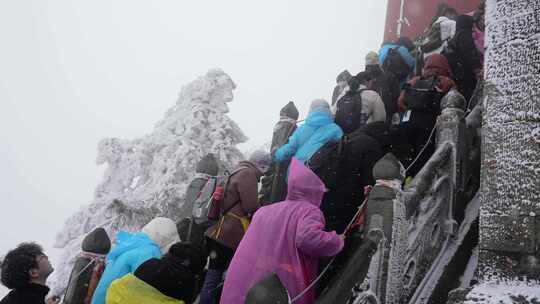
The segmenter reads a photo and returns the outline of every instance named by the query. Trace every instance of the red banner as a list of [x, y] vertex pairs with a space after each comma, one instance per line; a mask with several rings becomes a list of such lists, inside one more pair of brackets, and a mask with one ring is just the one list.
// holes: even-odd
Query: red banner
[[402, 23], [401, 30], [401, 36], [406, 36], [413, 39], [420, 35], [429, 24], [432, 19], [435, 15], [437, 6], [440, 2], [445, 2], [456, 9], [461, 14], [466, 14], [475, 10], [482, 0], [449, 0], [445, 1], [437, 0], [388, 0], [384, 41], [391, 41], [397, 38], [398, 21], [400, 18], [401, 6], [403, 2], [403, 15], [405, 22]]

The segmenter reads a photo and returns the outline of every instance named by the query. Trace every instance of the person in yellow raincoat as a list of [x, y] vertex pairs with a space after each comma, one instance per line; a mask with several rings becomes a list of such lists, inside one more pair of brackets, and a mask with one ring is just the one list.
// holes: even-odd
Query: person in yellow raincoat
[[165, 295], [155, 288], [143, 281], [139, 279], [133, 274], [128, 274], [120, 279], [114, 280], [107, 292], [106, 300], [106, 304], [185, 304], [185, 302]]

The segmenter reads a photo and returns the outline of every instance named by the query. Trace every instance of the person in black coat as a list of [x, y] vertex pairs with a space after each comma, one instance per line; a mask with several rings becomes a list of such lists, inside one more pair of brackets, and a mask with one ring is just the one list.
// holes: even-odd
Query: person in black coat
[[[268, 205], [268, 204], [284, 200], [286, 196], [287, 188], [286, 180], [285, 178], [289, 162], [282, 164], [274, 163], [270, 169], [265, 172], [261, 180], [261, 188], [259, 194], [259, 201], [261, 205]], [[271, 155], [279, 148], [287, 143], [289, 138], [295, 130], [299, 114], [294, 102], [291, 101], [280, 110], [280, 115], [279, 120], [274, 127], [271, 145]]]
[[321, 207], [326, 219], [326, 230], [330, 231], [334, 230], [339, 234], [343, 233], [346, 227], [353, 217], [357, 210], [364, 200], [364, 187], [368, 185], [373, 185], [375, 181], [372, 176], [372, 169], [376, 162], [389, 151], [390, 139], [390, 135], [388, 125], [384, 122], [374, 122], [367, 125], [348, 135], [340, 159], [340, 166], [336, 186], [324, 195]]
[[136, 277], [160, 291], [163, 294], [176, 299], [184, 301], [186, 303], [192, 303], [199, 288], [198, 283], [202, 281], [201, 279], [206, 260], [206, 255], [200, 247], [189, 243], [175, 243], [161, 259], [150, 259], [139, 266], [134, 273]]
[[59, 298], [55, 297], [45, 300], [46, 295], [49, 293], [49, 289], [45, 284], [48, 277], [54, 270], [47, 256], [40, 245], [33, 243], [22, 243], [16, 248], [7, 253], [1, 265], [1, 283], [12, 291], [1, 300], [0, 304], [54, 304], [59, 303]]
[[474, 42], [473, 35], [474, 18], [467, 15], [461, 15], [457, 18], [456, 25], [456, 34], [448, 43], [447, 49], [442, 53], [447, 59], [452, 70], [453, 76], [459, 91], [464, 96], [467, 101], [469, 101], [476, 87], [478, 78], [481, 73], [483, 65], [483, 56], [477, 48]]
[[368, 88], [378, 93], [380, 96], [385, 106], [386, 114], [386, 121], [389, 125], [392, 121], [393, 114], [398, 112], [397, 104], [400, 93], [400, 86], [398, 80], [390, 73], [384, 72], [380, 66], [377, 52], [371, 52], [366, 55], [365, 62], [365, 72], [367, 73], [369, 80]]

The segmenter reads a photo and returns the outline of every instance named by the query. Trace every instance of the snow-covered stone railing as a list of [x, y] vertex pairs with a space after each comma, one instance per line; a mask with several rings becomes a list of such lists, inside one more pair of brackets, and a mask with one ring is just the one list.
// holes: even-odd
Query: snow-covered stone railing
[[[443, 303], [447, 294], [451, 289], [459, 287], [459, 277], [463, 273], [472, 251], [466, 246], [462, 246], [467, 238], [477, 218], [478, 210], [477, 204], [467, 210], [467, 205], [471, 200], [471, 193], [475, 193], [477, 189], [470, 189], [471, 180], [473, 175], [469, 170], [471, 160], [479, 161], [469, 154], [477, 125], [471, 123], [469, 130], [465, 118], [465, 100], [457, 91], [453, 90], [443, 98], [441, 104], [442, 112], [437, 120], [436, 133], [436, 151], [411, 183], [403, 190], [386, 191], [394, 195], [381, 200], [376, 196], [370, 198], [368, 205], [368, 229], [373, 229], [373, 223], [380, 221], [384, 222], [383, 227], [384, 235], [372, 260], [368, 274], [367, 290], [356, 296], [357, 300], [373, 293], [381, 303]], [[449, 267], [458, 268], [457, 272], [448, 271]], [[459, 262], [453, 257], [459, 252]], [[447, 284], [438, 284], [442, 280]], [[476, 238], [472, 236], [472, 244]]]
[[[366, 230], [368, 235], [372, 232], [382, 235], [378, 239], [375, 253], [366, 250], [365, 246], [360, 246], [354, 256], [348, 262], [340, 277], [322, 295], [316, 303], [350, 303], [425, 303], [444, 303], [449, 291], [458, 287], [473, 250], [478, 241], [478, 217], [479, 201], [476, 195], [478, 188], [478, 165], [472, 165], [479, 162], [479, 136], [481, 105], [476, 106], [471, 112], [469, 120], [465, 120], [465, 99], [454, 89], [441, 100], [442, 114], [437, 118], [436, 133], [436, 151], [411, 183], [402, 191], [400, 165], [393, 155], [387, 155], [374, 166], [373, 175], [377, 182], [369, 196], [366, 220]], [[368, 256], [358, 256], [359, 251]], [[371, 259], [368, 267], [365, 259]]]
[[[399, 263], [401, 274], [393, 286], [388, 286], [388, 290], [401, 290], [400, 303], [442, 303], [446, 301], [446, 296], [451, 289], [459, 287], [459, 278], [463, 273], [471, 253], [463, 248], [472, 244], [461, 245], [477, 217], [478, 208], [466, 208], [471, 200], [470, 196], [476, 189], [470, 190], [471, 176], [476, 176], [469, 171], [471, 143], [465, 118], [465, 98], [454, 89], [441, 100], [442, 113], [437, 119], [436, 142], [437, 150], [410, 185], [405, 188], [400, 198], [406, 207], [408, 224], [408, 243], [404, 247], [404, 264]], [[463, 256], [462, 261], [455, 261], [454, 256], [459, 251], [464, 251]], [[471, 240], [474, 245], [476, 239], [474, 235]], [[445, 280], [445, 285], [439, 282]]]

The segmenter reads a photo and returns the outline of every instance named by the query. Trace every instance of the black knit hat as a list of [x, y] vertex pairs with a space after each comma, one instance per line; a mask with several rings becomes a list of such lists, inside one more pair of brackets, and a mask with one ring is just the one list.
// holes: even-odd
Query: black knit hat
[[294, 103], [295, 102], [290, 101], [289, 103], [282, 108], [280, 112], [280, 116], [284, 116], [297, 120], [299, 116], [299, 112]]

